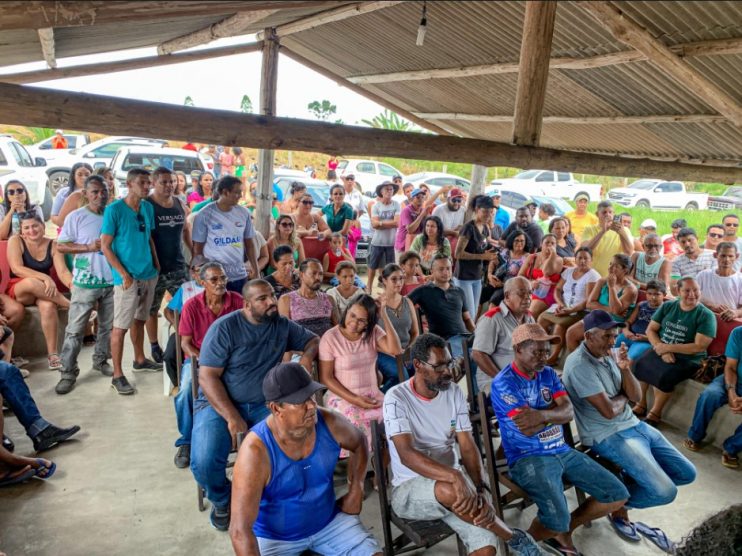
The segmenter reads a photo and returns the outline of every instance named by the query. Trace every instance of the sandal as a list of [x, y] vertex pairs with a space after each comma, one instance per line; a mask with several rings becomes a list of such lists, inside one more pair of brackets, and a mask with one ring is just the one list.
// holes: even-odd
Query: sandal
[[543, 541], [543, 543], [547, 545], [562, 555], [569, 556], [583, 556], [575, 547], [568, 547], [559, 543], [555, 538], [551, 538]]
[[31, 479], [36, 475], [36, 470], [28, 466], [14, 473], [10, 473], [0, 478], [0, 487], [9, 486], [21, 483]]
[[635, 404], [633, 408], [632, 409], [633, 414], [638, 417], [642, 417], [646, 416], [647, 412], [647, 408], [644, 406], [640, 404]]
[[675, 543], [669, 539], [665, 533], [660, 528], [653, 528], [642, 522], [636, 522], [636, 530], [640, 533], [666, 553], [673, 554], [675, 553]]
[[683, 442], [683, 446], [689, 450], [694, 452], [698, 452], [702, 449], [700, 443], [698, 443], [689, 438], [686, 438]]
[[[51, 477], [55, 473], [56, 469], [56, 465], [54, 462], [40, 458], [37, 458], [36, 461], [40, 466], [34, 470], [35, 476], [39, 478], [45, 480]], [[47, 462], [50, 464], [47, 467]]]
[[60, 356], [56, 353], [48, 354], [48, 365], [49, 369], [53, 371], [57, 371], [63, 369], [63, 367]]
[[617, 534], [624, 539], [633, 542], [638, 542], [642, 539], [637, 532], [637, 528], [635, 524], [630, 521], [620, 517], [614, 517], [609, 514], [607, 517]]
[[661, 418], [650, 410], [643, 419], [645, 423], [657, 429], [661, 422]]
[[739, 461], [738, 457], [723, 451], [721, 461], [723, 466], [732, 469], [739, 469]]

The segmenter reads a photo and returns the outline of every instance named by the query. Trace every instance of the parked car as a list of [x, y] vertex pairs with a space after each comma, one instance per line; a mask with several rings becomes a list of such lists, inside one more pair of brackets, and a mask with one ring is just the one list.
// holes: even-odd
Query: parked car
[[710, 196], [708, 200], [708, 208], [712, 210], [719, 210], [723, 211], [734, 210], [738, 210], [742, 209], [742, 187], [734, 186], [726, 189], [722, 195], [718, 196]]
[[168, 168], [174, 171], [181, 171], [188, 175], [194, 170], [201, 172], [206, 171], [206, 164], [205, 155], [189, 150], [173, 148], [166, 148], [156, 145], [132, 145], [119, 148], [112, 161], [111, 165], [116, 183], [119, 197], [125, 197], [128, 193], [126, 178], [128, 171], [134, 168], [143, 168], [151, 171], [161, 166]]
[[656, 209], [668, 209], [672, 210], [683, 209], [690, 211], [708, 208], [708, 194], [702, 193], [687, 193], [684, 182], [653, 179], [642, 179], [634, 182], [627, 187], [612, 189], [608, 194], [608, 199], [615, 203], [625, 207], [640, 207]]
[[0, 135], [0, 187], [4, 193], [5, 185], [12, 180], [18, 180], [23, 183], [27, 191], [30, 202], [41, 207], [46, 221], [50, 218], [51, 209], [53, 200], [51, 192], [48, 185], [49, 181], [46, 172], [46, 160], [42, 157], [32, 158], [23, 145], [14, 138], [8, 135]]
[[90, 143], [90, 136], [86, 134], [63, 133], [63, 137], [67, 140], [68, 145], [68, 149], [53, 149], [52, 144], [53, 136], [28, 146], [27, 150], [32, 157], [44, 157], [48, 165], [53, 161], [68, 154], [73, 149], [80, 148]]
[[304, 177], [288, 176], [280, 176], [274, 180], [274, 191], [281, 194], [277, 196], [282, 200], [287, 198], [289, 189], [293, 182], [300, 182], [307, 186], [307, 191], [313, 198], [315, 205], [314, 209], [320, 209], [328, 203], [329, 197], [329, 191], [330, 187], [326, 181], [309, 178], [304, 175]]
[[69, 153], [56, 159], [47, 167], [46, 172], [50, 182], [50, 188], [53, 195], [67, 185], [71, 167], [78, 162], [85, 162], [96, 168], [110, 165], [120, 147], [135, 145], [150, 145], [163, 146], [167, 141], [161, 140], [132, 137], [113, 136], [101, 139], [79, 148], [71, 149]]
[[338, 177], [349, 174], [353, 174], [360, 185], [363, 192], [373, 192], [377, 185], [385, 181], [389, 181], [396, 175], [401, 175], [404, 181], [404, 175], [397, 169], [387, 164], [381, 162], [370, 160], [348, 159], [343, 159], [339, 161], [337, 169]]
[[602, 184], [585, 184], [575, 180], [573, 174], [569, 172], [557, 172], [545, 170], [527, 170], [511, 178], [493, 180], [490, 185], [494, 187], [506, 187], [520, 191], [528, 195], [535, 195], [574, 200], [580, 194], [587, 194], [592, 202], [598, 202], [601, 198], [603, 193]]
[[468, 192], [471, 186], [471, 182], [469, 180], [450, 174], [435, 172], [421, 172], [406, 176], [405, 183], [411, 183], [416, 186], [425, 184], [430, 188], [431, 194], [435, 194], [442, 187], [446, 185], [452, 185], [457, 188], [462, 189]]

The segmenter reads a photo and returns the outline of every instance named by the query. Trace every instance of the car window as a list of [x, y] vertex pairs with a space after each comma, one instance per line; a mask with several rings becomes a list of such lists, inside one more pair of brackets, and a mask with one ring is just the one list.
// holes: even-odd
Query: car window
[[8, 163], [7, 159], [1, 149], [0, 151], [0, 166], [7, 166], [8, 164]]
[[23, 167], [33, 167], [34, 163], [29, 154], [21, 144], [16, 142], [11, 142], [11, 148], [16, 154], [16, 159], [19, 165]]
[[85, 156], [88, 158], [107, 158], [112, 159], [118, 150], [123, 146], [128, 145], [125, 143], [110, 143], [92, 150]]
[[385, 176], [392, 177], [398, 174], [398, 172], [392, 167], [388, 165], [379, 163], [381, 164], [377, 165], [379, 166], [379, 171], [381, 175]]
[[373, 163], [369, 163], [361, 162], [356, 165], [356, 171], [361, 173], [377, 174]]
[[338, 171], [341, 171], [345, 169], [348, 165], [348, 161], [346, 160], [342, 160], [340, 161], [339, 162], [337, 168]]
[[450, 183], [450, 180], [446, 178], [432, 178], [434, 179], [425, 180], [425, 183], [429, 185], [438, 186], [444, 186]]
[[455, 179], [456, 186], [460, 188], [469, 188], [469, 184], [467, 181], [458, 179], [456, 181]]
[[39, 144], [38, 148], [41, 150], [47, 150], [52, 148], [51, 141], [52, 137], [48, 139]]
[[535, 181], [540, 182], [553, 182], [554, 180], [554, 173], [552, 172], [543, 172], [537, 176]]
[[143, 168], [152, 171], [161, 166], [176, 171], [181, 171], [187, 174], [195, 170], [200, 171], [204, 170], [202, 163], [197, 157], [176, 154], [158, 153], [129, 153], [124, 160], [122, 164], [121, 170], [128, 171], [134, 168]]
[[68, 144], [68, 148], [72, 149], [77, 147], [77, 141], [78, 137], [76, 136], [64, 136], [67, 140]]
[[569, 181], [570, 179], [570, 174], [565, 172], [559, 172], [558, 171], [557, 176], [558, 181]]
[[667, 182], [667, 187], [666, 191], [671, 192], [682, 192], [682, 184], [678, 182], [669, 182], [668, 184]]

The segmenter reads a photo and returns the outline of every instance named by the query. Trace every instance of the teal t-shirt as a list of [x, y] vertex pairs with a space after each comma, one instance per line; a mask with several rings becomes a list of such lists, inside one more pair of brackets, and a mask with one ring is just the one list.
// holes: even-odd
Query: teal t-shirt
[[738, 361], [737, 371], [738, 377], [738, 384], [742, 384], [742, 327], [734, 328], [729, 336], [725, 351], [725, 356], [729, 359], [734, 359]]
[[[137, 280], [147, 280], [157, 276], [157, 271], [154, 266], [150, 246], [151, 233], [154, 228], [154, 208], [148, 201], [144, 200], [140, 203], [139, 212], [136, 212], [126, 204], [124, 200], [120, 199], [107, 206], [104, 213], [101, 233], [113, 236], [112, 248], [121, 263], [130, 275]], [[113, 268], [113, 285], [121, 285], [123, 281], [121, 275]]]
[[332, 232], [338, 232], [342, 231], [344, 224], [346, 220], [353, 220], [355, 216], [353, 209], [348, 203], [344, 203], [339, 211], [335, 214], [333, 205], [331, 203], [322, 208], [322, 212], [326, 219], [328, 226]]
[[[716, 319], [712, 311], [700, 304], [690, 311], [685, 311], [681, 309], [679, 300], [663, 303], [652, 316], [652, 320], [660, 324], [659, 338], [662, 342], [668, 344], [686, 344], [695, 342], [695, 335], [699, 333], [712, 338], [716, 336]], [[674, 354], [677, 359], [685, 360], [699, 363], [706, 355], [706, 351], [691, 355]]]

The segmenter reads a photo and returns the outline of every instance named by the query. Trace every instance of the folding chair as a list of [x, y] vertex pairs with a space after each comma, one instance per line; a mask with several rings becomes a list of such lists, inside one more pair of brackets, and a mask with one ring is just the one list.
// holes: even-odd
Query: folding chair
[[[384, 463], [388, 447], [383, 423], [372, 422], [373, 463], [378, 479], [378, 489], [382, 528], [384, 539], [384, 556], [392, 556], [417, 550], [430, 548], [456, 533], [442, 520], [433, 520], [423, 521], [403, 519], [396, 515], [391, 507], [391, 502], [387, 492], [387, 470]], [[464, 556], [468, 553], [461, 540], [457, 538], [459, 556]], [[393, 523], [401, 533], [398, 537], [393, 537], [391, 527]]]
[[398, 374], [399, 383], [403, 383], [406, 379], [405, 374], [405, 368], [406, 364], [410, 361], [410, 347], [408, 346], [403, 353], [395, 356], [396, 365]]

